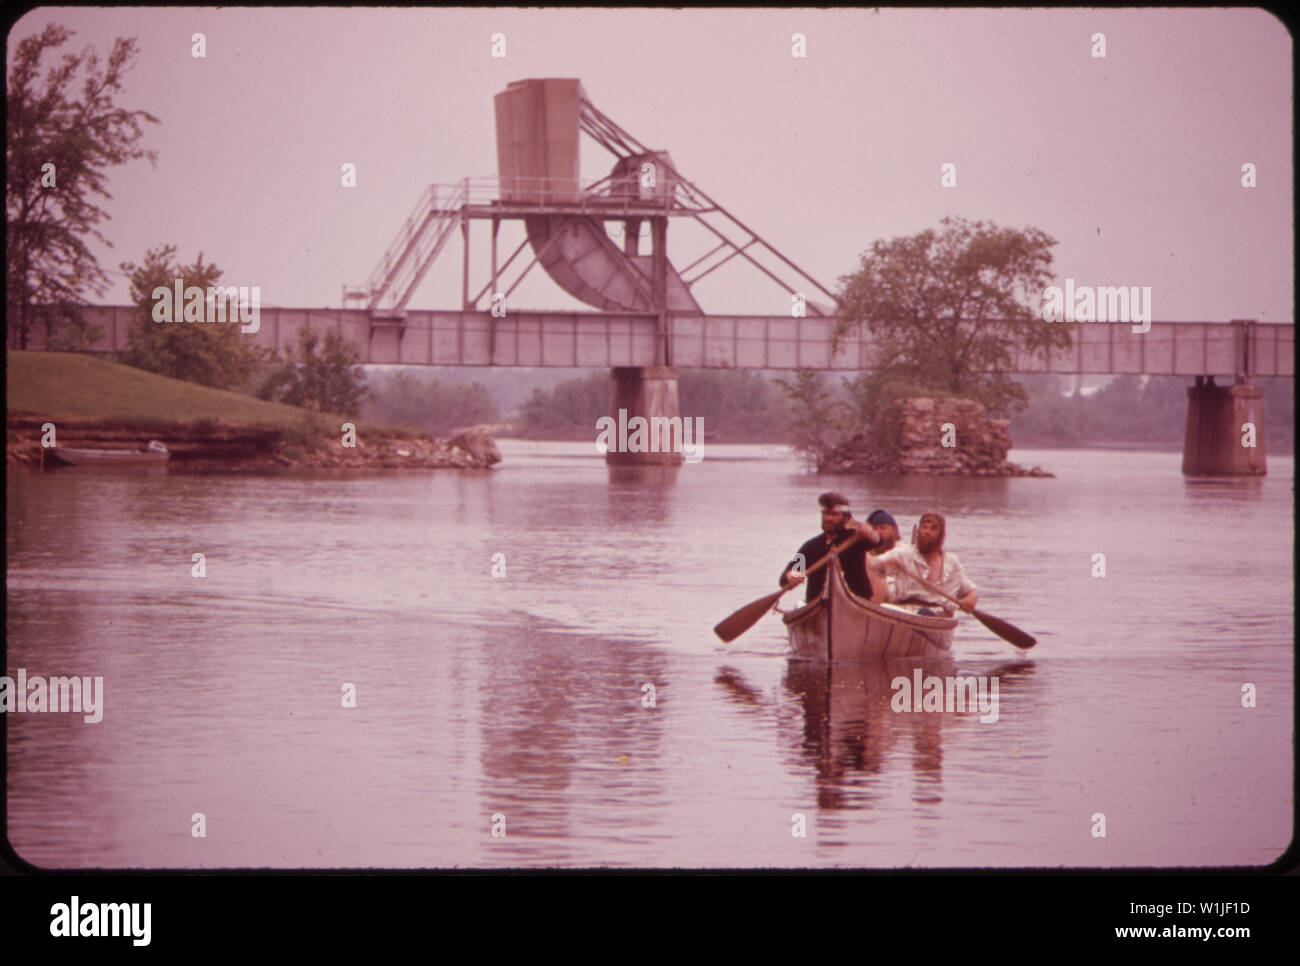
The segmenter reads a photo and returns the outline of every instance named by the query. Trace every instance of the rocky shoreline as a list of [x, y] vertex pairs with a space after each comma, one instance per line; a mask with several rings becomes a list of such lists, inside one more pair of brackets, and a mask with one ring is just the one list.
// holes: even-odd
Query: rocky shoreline
[[1005, 459], [1012, 446], [1007, 419], [989, 419], [983, 405], [971, 399], [914, 397], [893, 400], [878, 417], [874, 433], [860, 432], [834, 448], [822, 463], [821, 472], [872, 475], [895, 475], [1055, 477], [1040, 467], [1026, 468]]
[[[117, 422], [95, 419], [64, 419], [55, 421], [58, 446], [93, 449], [142, 449], [149, 440], [158, 439], [172, 452], [168, 467], [174, 470], [258, 472], [287, 468], [486, 469], [502, 460], [494, 439], [480, 428], [471, 428], [446, 441], [426, 436], [383, 435], [357, 432], [354, 446], [342, 446], [341, 434], [318, 434], [309, 431], [234, 424], [158, 424]], [[42, 465], [42, 426], [52, 420], [38, 416], [10, 415], [7, 420], [6, 462], [9, 467]]]

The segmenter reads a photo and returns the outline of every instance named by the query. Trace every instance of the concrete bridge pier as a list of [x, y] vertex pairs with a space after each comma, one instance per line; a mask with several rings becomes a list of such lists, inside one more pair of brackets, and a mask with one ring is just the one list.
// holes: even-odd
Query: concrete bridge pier
[[1228, 386], [1215, 386], [1213, 376], [1196, 376], [1194, 386], [1188, 388], [1188, 412], [1182, 468], [1182, 473], [1190, 475], [1266, 475], [1266, 465], [1262, 418], [1262, 392], [1258, 386], [1247, 381]]
[[[607, 466], [656, 465], [680, 466], [684, 459], [680, 447], [680, 417], [677, 369], [665, 366], [648, 367], [612, 367], [612, 392], [611, 415], [617, 429], [606, 453]], [[670, 448], [671, 442], [650, 430], [655, 424], [650, 421], [656, 417], [673, 420], [679, 431], [672, 434], [677, 443], [676, 448]], [[647, 428], [641, 436], [641, 441], [636, 440], [632, 421], [636, 416], [645, 419]], [[631, 442], [632, 446], [624, 449], [619, 440]]]

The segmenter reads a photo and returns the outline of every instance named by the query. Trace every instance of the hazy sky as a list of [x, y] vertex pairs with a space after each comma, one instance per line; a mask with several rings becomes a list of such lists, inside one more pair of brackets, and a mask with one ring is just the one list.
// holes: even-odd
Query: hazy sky
[[[1155, 319], [1293, 321], [1292, 40], [1280, 21], [1254, 10], [601, 10], [44, 8], [26, 15], [10, 32], [9, 47], [53, 21], [77, 30], [72, 43], [108, 52], [115, 36], [137, 36], [142, 51], [118, 104], [156, 114], [144, 142], [159, 153], [156, 168], [142, 160], [112, 171], [104, 268], [140, 258], [149, 247], [174, 242], [187, 262], [200, 251], [225, 270], [225, 284], [261, 286], [263, 305], [339, 306], [342, 284], [363, 284], [426, 185], [497, 172], [492, 97], [514, 79], [577, 76], [595, 105], [651, 148], [667, 149], [681, 172], [832, 289], [873, 241], [934, 227], [947, 214], [1042, 230], [1058, 240], [1054, 266], [1061, 283], [1151, 286]], [[696, 287], [696, 298], [711, 312], [789, 313], [789, 296], [737, 260]], [[412, 308], [459, 308], [461, 247], [457, 236], [411, 303]], [[511, 303], [538, 309], [576, 306], [536, 269]], [[708, 247], [701, 230], [673, 222], [669, 254], [680, 267]], [[606, 175], [614, 158], [589, 141], [582, 156], [584, 182]], [[486, 281], [488, 224], [477, 222], [472, 254], [475, 279]], [[523, 235], [516, 225], [502, 231], [502, 260]], [[118, 275], [105, 302], [127, 302], [126, 282]], [[357, 165], [357, 188], [341, 187], [341, 164]], [[941, 164], [956, 164], [957, 187], [941, 188]], [[1241, 187], [1244, 163], [1256, 165], [1257, 188]], [[195, 32], [206, 35], [206, 58], [190, 55]], [[795, 32], [806, 35], [806, 58], [790, 55]], [[492, 34], [506, 36], [506, 57], [492, 57]], [[1092, 57], [1095, 33], [1105, 34], [1106, 57]]]

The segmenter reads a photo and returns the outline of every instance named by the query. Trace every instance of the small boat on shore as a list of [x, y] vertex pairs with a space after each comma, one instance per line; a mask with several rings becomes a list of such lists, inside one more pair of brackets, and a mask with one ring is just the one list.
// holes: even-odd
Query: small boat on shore
[[56, 461], [75, 466], [161, 466], [167, 463], [171, 455], [165, 444], [157, 440], [151, 440], [145, 450], [72, 448], [57, 446], [50, 449], [50, 457]]
[[950, 656], [953, 635], [958, 623], [955, 617], [923, 616], [894, 605], [873, 603], [854, 594], [848, 587], [836, 554], [831, 561], [827, 580], [821, 597], [783, 615], [792, 649], [798, 656], [820, 661], [853, 661], [904, 658], [933, 658]]

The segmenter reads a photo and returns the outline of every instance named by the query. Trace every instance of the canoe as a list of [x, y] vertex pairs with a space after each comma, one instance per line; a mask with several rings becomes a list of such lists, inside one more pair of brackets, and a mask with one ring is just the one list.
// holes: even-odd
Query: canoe
[[92, 449], [61, 447], [53, 447], [50, 452], [55, 459], [74, 466], [164, 466], [170, 458], [170, 453], [163, 443], [155, 440], [149, 442], [147, 450], [107, 449]]
[[896, 605], [873, 603], [856, 595], [849, 589], [836, 556], [828, 566], [828, 575], [821, 597], [783, 615], [792, 649], [797, 656], [820, 661], [839, 661], [884, 660], [899, 658], [933, 658], [950, 656], [953, 635], [958, 623], [955, 617], [923, 616]]

